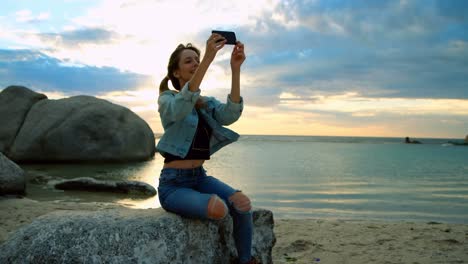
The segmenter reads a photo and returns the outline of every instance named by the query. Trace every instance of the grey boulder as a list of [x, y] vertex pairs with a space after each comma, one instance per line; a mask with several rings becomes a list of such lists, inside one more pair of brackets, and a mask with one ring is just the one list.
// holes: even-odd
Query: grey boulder
[[136, 161], [147, 160], [154, 156], [155, 150], [155, 141], [153, 132], [146, 122], [127, 108], [90, 96], [75, 96], [69, 98], [54, 100], [40, 100], [32, 106], [24, 121], [8, 154], [11, 160], [18, 162], [65, 162], [98, 161]]
[[36, 102], [47, 98], [44, 94], [40, 94], [22, 86], [9, 86], [0, 93], [0, 152], [7, 153], [22, 125], [24, 120], [30, 109]]
[[26, 181], [25, 180], [25, 173], [20, 167], [10, 160], [0, 152], [0, 195], [11, 194], [24, 194], [25, 192]]
[[54, 188], [62, 190], [74, 190], [89, 191], [106, 192], [123, 193], [138, 194], [150, 196], [153, 196], [157, 194], [157, 192], [155, 188], [149, 184], [143, 182], [137, 181], [131, 181], [127, 180], [123, 181], [98, 180], [90, 177], [81, 177], [67, 180], [63, 180], [56, 183], [54, 183]]
[[[39, 218], [29, 225], [20, 229], [9, 238], [4, 244], [0, 245], [0, 263], [182, 263], [186, 264], [215, 263], [235, 263], [237, 255], [232, 236], [232, 222], [230, 216], [221, 221], [207, 221], [188, 219], [166, 212], [162, 208], [142, 210], [128, 209], [122, 209], [92, 212], [86, 211], [55, 212]], [[276, 240], [273, 231], [273, 216], [271, 211], [257, 209], [253, 211], [254, 221], [253, 254], [264, 264], [272, 263], [271, 252]]]

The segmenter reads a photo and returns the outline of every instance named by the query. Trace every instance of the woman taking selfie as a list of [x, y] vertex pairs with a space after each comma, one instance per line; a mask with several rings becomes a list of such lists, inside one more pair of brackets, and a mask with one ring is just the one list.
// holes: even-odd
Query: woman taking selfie
[[[226, 103], [221, 103], [213, 97], [201, 96], [201, 86], [204, 76], [219, 50], [225, 47], [226, 39], [220, 35], [214, 33], [207, 40], [205, 54], [200, 62], [200, 51], [190, 44], [184, 45], [180, 44], [170, 56], [167, 75], [160, 84], [160, 92], [158, 100], [158, 108], [164, 132], [157, 146], [158, 151], [164, 158], [164, 166], [161, 172], [158, 189], [160, 202], [165, 210], [190, 218], [221, 220], [229, 213], [233, 220], [233, 234], [239, 258], [239, 263], [257, 263], [251, 255], [252, 236], [253, 228], [251, 206], [249, 198], [241, 191], [233, 188], [217, 179], [207, 175], [203, 165], [219, 149], [237, 140], [238, 134], [224, 127], [237, 121], [241, 115], [243, 107], [243, 101], [240, 95], [240, 68], [245, 59], [244, 46], [241, 42], [237, 41], [233, 49], [230, 62], [232, 73], [232, 87]], [[176, 91], [170, 90], [168, 86], [169, 80]]]

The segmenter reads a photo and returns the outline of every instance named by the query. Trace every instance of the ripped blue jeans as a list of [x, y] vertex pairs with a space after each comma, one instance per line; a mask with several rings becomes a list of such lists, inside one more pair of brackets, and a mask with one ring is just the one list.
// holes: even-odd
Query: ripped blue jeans
[[249, 261], [251, 257], [251, 253], [253, 226], [252, 211], [244, 212], [237, 210], [229, 199], [230, 196], [239, 191], [211, 176], [206, 176], [206, 170], [202, 167], [192, 169], [180, 169], [166, 168], [162, 169], [159, 180], [158, 193], [159, 199], [162, 206], [165, 210], [190, 218], [208, 219], [208, 204], [209, 200], [213, 194], [218, 195], [225, 203], [229, 207], [229, 212], [233, 220], [233, 234], [240, 262], [243, 263]]

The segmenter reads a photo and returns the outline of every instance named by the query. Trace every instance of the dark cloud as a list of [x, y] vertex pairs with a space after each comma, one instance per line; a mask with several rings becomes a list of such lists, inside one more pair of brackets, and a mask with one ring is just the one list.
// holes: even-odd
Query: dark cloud
[[34, 89], [39, 89], [43, 91], [61, 91], [68, 94], [87, 94], [96, 95], [105, 92], [123, 90], [131, 90], [137, 88], [142, 85], [150, 83], [153, 79], [149, 76], [128, 72], [123, 72], [118, 69], [109, 67], [95, 67], [83, 65], [79, 66], [65, 66], [66, 62], [48, 56], [40, 52], [31, 50], [0, 50], [0, 87], [5, 87], [11, 85], [22, 85]]
[[[253, 27], [249, 26], [246, 31], [263, 36], [260, 32], [267, 31], [270, 35], [286, 31], [285, 40], [292, 34], [297, 35], [298, 31], [309, 42], [314, 40], [308, 31], [318, 33], [320, 38], [329, 35], [336, 35], [347, 38], [370, 42], [388, 42], [388, 40], [426, 41], [426, 37], [430, 38], [435, 34], [440, 34], [449, 29], [457, 28], [461, 31], [466, 32], [466, 18], [468, 2], [464, 1], [445, 1], [417, 0], [404, 2], [394, 1], [303, 1], [282, 1], [274, 8], [273, 12], [260, 14]], [[292, 32], [288, 24], [294, 24], [299, 25]], [[282, 15], [282, 20], [272, 19]]]
[[70, 31], [66, 31], [59, 33], [42, 33], [37, 35], [41, 40], [48, 43], [52, 43], [57, 46], [62, 46], [71, 47], [76, 46], [82, 44], [102, 44], [111, 43], [117, 40], [122, 38], [122, 36], [116, 32], [101, 28], [82, 28], [76, 30]]
[[[416, 0], [404, 2], [398, 1], [365, 1], [361, 0], [353, 1], [319, 1], [312, 3], [308, 1], [300, 0], [298, 1], [292, 1], [282, 2], [276, 7], [275, 12], [285, 15], [289, 20], [296, 20], [303, 25], [308, 26], [323, 34], [340, 34], [344, 33], [351, 37], [358, 38], [362, 38], [367, 40], [374, 37], [378, 40], [387, 36], [393, 38], [397, 37], [408, 38], [426, 33], [425, 28], [432, 31], [441, 24], [441, 16], [437, 15], [438, 11], [437, 3], [430, 0]], [[343, 29], [344, 31], [337, 30], [337, 28]]]
[[[239, 35], [245, 39], [248, 58], [243, 71], [255, 78], [260, 78], [278, 95], [285, 91], [306, 98], [316, 94], [340, 94], [353, 91], [369, 97], [438, 98], [468, 98], [468, 80], [465, 76], [468, 71], [468, 44], [466, 15], [457, 9], [465, 10], [468, 2], [460, 1], [451, 6], [451, 1], [409, 1], [405, 4], [395, 1], [316, 1], [283, 1], [275, 8], [273, 13], [283, 14], [286, 19], [282, 21], [275, 20], [272, 13], [260, 14], [256, 25], [238, 29]], [[334, 23], [345, 30], [341, 33], [332, 27]], [[296, 25], [291, 27], [286, 24], [295, 21]], [[251, 89], [264, 86], [257, 83]]]

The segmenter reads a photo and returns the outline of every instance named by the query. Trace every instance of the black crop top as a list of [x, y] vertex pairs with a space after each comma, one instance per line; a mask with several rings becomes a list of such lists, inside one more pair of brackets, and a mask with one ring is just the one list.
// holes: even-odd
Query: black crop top
[[212, 130], [200, 113], [199, 113], [197, 109], [198, 118], [198, 122], [195, 134], [191, 145], [188, 153], [185, 158], [184, 158], [167, 153], [165, 155], [164, 164], [175, 160], [190, 160], [197, 159], [210, 160], [210, 139], [212, 134]]

